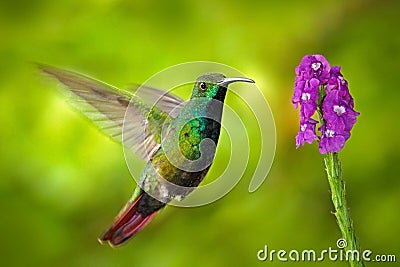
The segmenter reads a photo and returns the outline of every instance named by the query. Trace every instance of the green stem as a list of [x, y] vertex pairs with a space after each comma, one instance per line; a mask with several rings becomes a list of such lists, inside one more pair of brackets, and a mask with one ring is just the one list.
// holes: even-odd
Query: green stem
[[360, 247], [357, 242], [352, 220], [350, 214], [347, 204], [346, 198], [345, 185], [342, 176], [341, 162], [340, 161], [337, 153], [326, 153], [324, 156], [324, 161], [332, 196], [332, 201], [334, 205], [335, 209], [334, 214], [336, 216], [337, 222], [343, 237], [347, 244], [344, 251], [353, 251], [357, 250], [359, 254], [359, 258], [355, 257], [354, 260], [350, 253], [349, 259], [350, 266], [354, 267], [358, 267], [365, 266], [362, 260]]

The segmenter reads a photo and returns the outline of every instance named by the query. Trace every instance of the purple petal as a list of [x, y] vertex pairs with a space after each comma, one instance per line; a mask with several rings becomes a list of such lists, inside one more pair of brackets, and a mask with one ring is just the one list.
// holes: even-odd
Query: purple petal
[[332, 137], [326, 137], [324, 134], [321, 138], [319, 145], [319, 150], [321, 154], [324, 154], [328, 152], [332, 152], [333, 153], [338, 152], [343, 148], [346, 141], [346, 140], [345, 136], [341, 135], [336, 135]]
[[295, 109], [297, 109], [298, 105], [300, 102], [301, 98], [305, 85], [306, 82], [304, 81], [299, 81], [298, 83], [297, 81], [294, 89], [294, 93], [292, 98], [292, 102], [294, 106]]
[[319, 139], [318, 138], [316, 134], [316, 129], [315, 131], [317, 121], [316, 121], [312, 119], [305, 119], [300, 121], [300, 128], [298, 133], [296, 137], [296, 148], [298, 148], [301, 144], [302, 146], [306, 142], [310, 144], [315, 140]]
[[341, 97], [338, 90], [334, 90], [327, 93], [327, 94], [322, 104], [323, 117], [326, 122], [329, 126], [329, 128], [337, 132], [347, 131], [351, 130], [356, 121], [356, 117], [360, 114], [358, 112], [354, 111], [350, 105], [343, 99]]
[[300, 110], [300, 116], [303, 116], [305, 118], [309, 118], [314, 115], [314, 114], [317, 109], [317, 104], [314, 102], [308, 101], [310, 102], [306, 102], [302, 103]]
[[308, 80], [312, 78], [315, 78], [319, 80], [321, 84], [326, 84], [328, 81], [330, 76], [329, 71], [330, 73], [330, 65], [328, 61], [321, 55], [307, 55], [305, 56], [304, 56], [299, 65], [296, 69], [296, 73], [297, 77], [301, 77], [301, 79]]

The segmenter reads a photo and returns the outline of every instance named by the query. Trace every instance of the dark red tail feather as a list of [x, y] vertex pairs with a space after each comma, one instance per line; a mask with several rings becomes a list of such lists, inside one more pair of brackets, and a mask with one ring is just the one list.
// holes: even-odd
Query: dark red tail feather
[[103, 235], [99, 240], [101, 243], [107, 241], [109, 242], [111, 246], [116, 246], [120, 245], [126, 241], [143, 228], [148, 224], [157, 212], [153, 212], [153, 213], [147, 216], [141, 214], [136, 211], [138, 203], [142, 197], [142, 193], [136, 200], [132, 202], [128, 202], [126, 206], [124, 207], [111, 226]]

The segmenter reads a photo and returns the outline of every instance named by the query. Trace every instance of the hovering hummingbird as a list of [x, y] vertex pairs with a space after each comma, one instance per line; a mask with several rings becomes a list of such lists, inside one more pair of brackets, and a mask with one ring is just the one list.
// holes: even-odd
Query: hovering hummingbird
[[[207, 73], [197, 78], [189, 101], [185, 102], [180, 98], [164, 91], [150, 87], [144, 87], [142, 99], [132, 92], [122, 90], [86, 76], [74, 72], [45, 65], [38, 66], [45, 73], [54, 77], [72, 92], [70, 102], [107, 134], [141, 156], [147, 163], [144, 168], [137, 187], [108, 230], [99, 238], [100, 242], [108, 241], [111, 246], [121, 245], [148, 224], [161, 208], [174, 199], [182, 199], [196, 188], [206, 175], [215, 156], [215, 150], [220, 134], [220, 122], [223, 110], [223, 104], [227, 91], [228, 85], [235, 82], [242, 82], [255, 83], [249, 78], [227, 78], [221, 73]], [[214, 147], [206, 146], [200, 143], [207, 139], [215, 143]], [[157, 99], [157, 104], [153, 105], [146, 104], [145, 99]], [[124, 136], [122, 141], [122, 132]]]

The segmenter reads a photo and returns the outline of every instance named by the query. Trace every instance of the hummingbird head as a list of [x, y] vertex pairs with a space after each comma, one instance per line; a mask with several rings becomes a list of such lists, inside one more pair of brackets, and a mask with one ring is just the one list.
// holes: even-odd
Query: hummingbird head
[[230, 83], [237, 82], [245, 82], [254, 83], [254, 81], [248, 78], [240, 78], [242, 77], [234, 78], [226, 78], [223, 74], [219, 73], [206, 73], [197, 78], [192, 94], [191, 98], [206, 97], [206, 98], [215, 99], [223, 102], [227, 91], [227, 88]]

